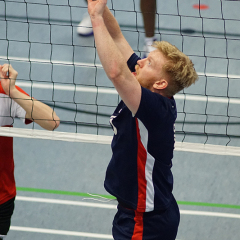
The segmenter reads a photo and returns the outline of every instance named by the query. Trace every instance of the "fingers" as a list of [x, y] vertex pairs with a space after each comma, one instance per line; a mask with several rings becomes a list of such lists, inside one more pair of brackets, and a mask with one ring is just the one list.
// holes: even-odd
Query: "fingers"
[[1, 77], [2, 78], [9, 78], [16, 79], [16, 78], [18, 74], [18, 72], [9, 64], [5, 64], [1, 66], [0, 65]]
[[2, 77], [7, 77], [9, 75], [9, 71], [10, 65], [9, 64], [5, 64], [1, 66], [1, 73]]
[[5, 73], [4, 69], [4, 65], [1, 65], [0, 68], [0, 74], [1, 78], [5, 78], [6, 73]]

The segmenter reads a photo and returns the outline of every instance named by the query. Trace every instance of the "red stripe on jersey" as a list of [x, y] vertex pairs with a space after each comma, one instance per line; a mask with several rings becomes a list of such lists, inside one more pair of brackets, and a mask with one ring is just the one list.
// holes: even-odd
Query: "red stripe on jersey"
[[28, 94], [23, 90], [19, 87], [17, 86], [15, 86], [17, 89], [19, 91], [25, 94], [25, 95], [29, 96], [29, 94]]
[[[25, 95], [29, 96], [29, 94], [28, 94], [23, 90], [19, 87], [17, 86], [15, 86], [17, 90], [25, 94]], [[0, 80], [0, 93], [5, 94], [7, 95], [2, 87], [1, 82]]]
[[0, 80], [0, 93], [5, 94], [6, 94], [2, 87], [1, 82]]
[[135, 211], [135, 215], [134, 219], [135, 223], [133, 235], [131, 239], [132, 240], [142, 240], [143, 238], [143, 213]]
[[147, 152], [142, 143], [141, 140], [140, 132], [139, 127], [138, 120], [136, 118], [137, 142], [138, 140], [137, 162], [137, 166], [138, 180], [138, 201], [137, 208], [136, 210], [140, 212], [145, 212], [146, 206], [146, 193], [147, 183], [145, 175], [145, 169], [147, 156]]

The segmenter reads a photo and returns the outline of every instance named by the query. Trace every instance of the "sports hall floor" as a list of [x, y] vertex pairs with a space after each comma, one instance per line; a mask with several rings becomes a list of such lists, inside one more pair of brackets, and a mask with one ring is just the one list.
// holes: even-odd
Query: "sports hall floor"
[[[82, 133], [112, 136], [112, 131], [108, 128], [68, 124], [74, 121], [88, 123], [108, 124], [108, 120], [119, 99], [116, 94], [105, 91], [94, 92], [88, 91], [87, 87], [99, 86], [102, 90], [111, 89], [112, 86], [101, 67], [95, 51], [93, 37], [85, 38], [77, 36], [76, 28], [79, 21], [87, 10], [84, 0], [22, 0], [10, 1], [0, 1], [0, 64], [7, 62], [7, 56], [15, 69], [19, 72], [18, 85], [34, 97], [49, 104], [55, 103], [55, 110], [63, 122], [56, 131], [71, 133]], [[108, 195], [103, 186], [106, 167], [111, 157], [110, 144], [100, 144], [25, 138], [16, 138], [14, 140], [15, 174], [18, 191], [11, 229], [7, 239], [12, 240], [61, 240], [65, 239], [76, 240], [111, 239], [111, 226], [113, 217], [116, 211], [116, 201], [101, 202], [85, 197], [85, 193]], [[236, 1], [206, 0], [200, 3], [208, 5], [208, 9], [199, 11], [192, 6], [200, 2], [196, 0], [179, 1], [175, 0], [157, 1], [159, 17], [156, 21], [160, 31], [156, 29], [158, 39], [169, 41], [191, 57], [200, 76], [199, 81], [193, 86], [181, 93], [176, 98], [179, 113], [175, 131], [195, 132], [203, 134], [177, 134], [175, 140], [179, 141], [240, 147], [239, 136], [239, 101], [240, 76], [239, 57], [240, 19], [239, 15], [240, 3]], [[181, 215], [181, 221], [177, 240], [240, 240], [240, 182], [239, 175], [240, 163], [239, 156], [221, 155], [182, 151], [175, 151], [172, 169], [175, 181], [174, 194], [179, 204]], [[108, 4], [110, 8], [114, 8], [116, 16], [127, 39], [136, 52], [141, 54], [144, 36], [141, 14], [139, 8], [139, 0], [111, 0]], [[20, 120], [16, 120], [15, 127], [40, 129], [37, 125], [24, 126]], [[77, 89], [76, 86], [83, 86], [85, 90]], [[97, 111], [102, 114], [89, 114]], [[28, 85], [31, 79], [32, 87]], [[140, 12], [137, 15], [133, 10]], [[54, 90], [50, 87], [54, 84]]]

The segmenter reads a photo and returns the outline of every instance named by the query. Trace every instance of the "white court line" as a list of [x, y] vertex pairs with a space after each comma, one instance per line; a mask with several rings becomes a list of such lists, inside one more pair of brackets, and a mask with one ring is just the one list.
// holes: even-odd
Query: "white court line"
[[20, 201], [37, 202], [45, 203], [58, 204], [68, 205], [77, 206], [92, 207], [110, 209], [117, 209], [117, 205], [112, 204], [96, 203], [88, 202], [76, 201], [62, 200], [54, 199], [42, 198], [28, 197], [20, 196], [16, 196], [16, 200]]
[[[17, 81], [17, 85], [20, 87], [26, 87], [30, 88], [58, 90], [69, 91], [84, 92], [95, 93], [114, 94], [118, 94], [116, 90], [114, 88], [94, 87], [88, 87], [65, 84], [41, 83], [30, 82], [21, 81]], [[200, 101], [207, 102], [205, 101], [212, 102], [225, 103], [236, 104], [240, 104], [240, 99], [223, 97], [217, 97], [201, 96], [186, 94], [177, 94], [173, 97], [178, 100], [195, 101]]]
[[[89, 203], [80, 201], [76, 201], [60, 200], [56, 199], [38, 198], [28, 197], [20, 196], [16, 196], [16, 200], [19, 201], [35, 202], [48, 203], [57, 204], [72, 205], [77, 206], [94, 207], [106, 209], [117, 209], [117, 205], [110, 204], [96, 203]], [[188, 215], [205, 216], [216, 217], [233, 218], [240, 219], [240, 214], [233, 214], [217, 212], [202, 211], [182, 210], [180, 208], [180, 214], [184, 215]]]
[[29, 82], [21, 81], [17, 81], [17, 85], [20, 87], [36, 88], [41, 89], [61, 90], [66, 91], [87, 92], [94, 93], [95, 93], [118, 94], [116, 90], [113, 88], [95, 87], [96, 86], [90, 87], [86, 87], [82, 86], [82, 87], [74, 85], [66, 84], [45, 83], [38, 83], [27, 81]]
[[27, 232], [42, 233], [51, 234], [62, 235], [73, 236], [88, 237], [102, 239], [113, 239], [112, 235], [104, 234], [100, 234], [83, 232], [69, 231], [59, 230], [49, 229], [37, 228], [27, 227], [15, 226], [11, 226], [10, 229], [12, 231], [20, 231]]
[[196, 73], [200, 76], [211, 77], [225, 78], [234, 79], [240, 79], [240, 75], [228, 74], [212, 73], [207, 73], [200, 72]]
[[66, 61], [51, 60], [51, 62], [49, 59], [45, 59], [29, 58], [16, 57], [8, 56], [0, 56], [1, 61], [2, 60], [13, 61], [30, 62], [37, 63], [51, 64], [68, 65], [80, 66], [87, 67], [92, 67], [103, 68], [101, 64], [93, 63], [78, 62]]
[[112, 140], [112, 136], [96, 135], [90, 134], [70, 133], [66, 132], [50, 131], [45, 130], [29, 129], [18, 128], [8, 127], [0, 127], [0, 136], [18, 137], [29, 138], [40, 139], [53, 140], [57, 140], [71, 142], [80, 142], [89, 143], [106, 144], [110, 144]]
[[[17, 81], [17, 85], [20, 87], [30, 87], [42, 89], [52, 89], [59, 90], [72, 91], [100, 93], [113, 94], [117, 94], [117, 91], [114, 89], [99, 87], [85, 87], [73, 86], [75, 85], [70, 86], [66, 84], [41, 83], [27, 82], [21, 81]], [[87, 67], [93, 67], [102, 68], [102, 64], [97, 64], [81, 62], [61, 61], [49, 60], [45, 59], [27, 58], [14, 57], [8, 56], [9, 57], [4, 56], [0, 56], [0, 59], [4, 60], [15, 61], [31, 62], [42, 63], [52, 64], [67, 65], [71, 65]], [[176, 94], [174, 99], [183, 99], [191, 101], [203, 101], [223, 103], [240, 104], [240, 100], [234, 98], [220, 97], [216, 97], [198, 96], [186, 94]], [[223, 74], [215, 73], [206, 73], [198, 72], [198, 76], [216, 77], [223, 78], [236, 79], [240, 79], [240, 75]]]
[[215, 212], [199, 211], [195, 211], [185, 210], [180, 210], [180, 214], [183, 215], [187, 215], [208, 216], [216, 217], [231, 218], [240, 219], [240, 214], [231, 214], [227, 213]]
[[[40, 63], [54, 64], [65, 65], [71, 65], [89, 67], [94, 67], [103, 68], [101, 64], [93, 63], [78, 62], [68, 61], [61, 61], [46, 59], [28, 58], [17, 57], [11, 56], [0, 56], [0, 60], [15, 61], [31, 62]], [[228, 74], [212, 73], [208, 73], [198, 72], [199, 77], [200, 76], [213, 77], [225, 78], [234, 79], [240, 79], [240, 75]]]
[[[25, 227], [15, 226], [11, 226], [10, 229], [12, 231], [19, 231], [28, 232], [41, 233], [54, 234], [59, 235], [76, 236], [87, 237], [105, 239], [113, 239], [112, 235], [102, 234], [98, 234], [82, 232], [71, 231], [55, 230], [51, 229], [35, 228]], [[177, 239], [175, 240], [179, 240], [181, 239]]]
[[194, 143], [184, 142], [175, 142], [175, 151], [193, 152], [197, 153], [210, 154], [226, 156], [240, 156], [240, 147], [225, 146], [221, 145], [205, 144]]
[[[73, 133], [53, 131], [42, 130], [32, 129], [17, 128], [13, 127], [0, 127], [0, 136], [17, 137], [37, 139], [54, 140], [60, 141], [75, 142], [80, 142], [98, 144], [111, 144], [112, 136], [100, 135], [87, 134]], [[220, 145], [206, 144], [195, 143], [181, 142], [175, 142], [175, 151], [191, 152], [208, 154], [234, 156], [240, 156], [240, 147], [224, 146]]]
[[209, 102], [222, 103], [239, 104], [240, 104], [240, 99], [233, 98], [227, 97], [217, 97], [201, 96], [186, 94], [177, 94], [173, 96], [175, 97], [174, 98], [179, 100], [194, 101]]

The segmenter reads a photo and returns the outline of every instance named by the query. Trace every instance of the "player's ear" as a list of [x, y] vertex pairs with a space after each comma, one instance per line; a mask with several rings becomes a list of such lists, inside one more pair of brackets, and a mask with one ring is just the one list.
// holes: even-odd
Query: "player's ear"
[[163, 89], [167, 88], [168, 84], [168, 81], [164, 79], [162, 79], [157, 81], [153, 84], [153, 86], [154, 88], [159, 90], [163, 90]]

